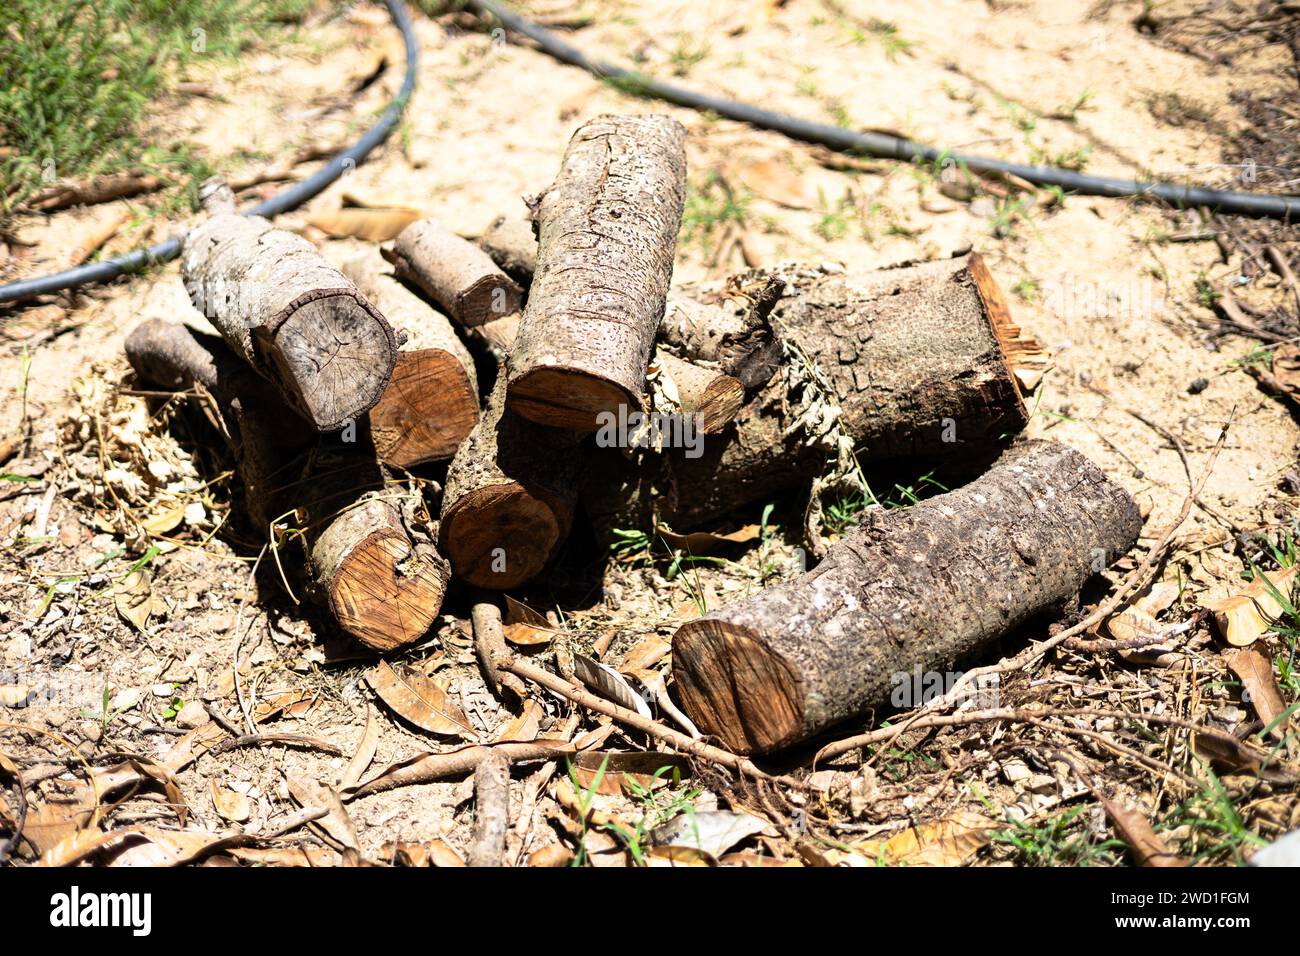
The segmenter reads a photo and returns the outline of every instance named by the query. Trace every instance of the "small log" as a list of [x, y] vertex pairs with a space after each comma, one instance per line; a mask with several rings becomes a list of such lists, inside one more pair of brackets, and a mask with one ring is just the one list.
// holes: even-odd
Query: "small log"
[[[837, 404], [839, 428], [854, 445], [860, 463], [923, 459], [935, 463], [990, 460], [1029, 420], [1024, 395], [1041, 370], [1042, 348], [1012, 324], [1004, 299], [978, 254], [964, 257], [848, 276], [800, 269], [781, 276], [783, 290], [769, 314], [774, 329], [822, 373]], [[782, 374], [772, 378], [741, 409], [731, 430], [706, 440], [702, 456], [690, 459], [680, 449], [648, 456], [639, 468], [614, 455], [594, 456], [584, 484], [583, 500], [599, 534], [607, 536], [611, 528], [645, 528], [655, 516], [678, 532], [705, 525], [738, 506], [783, 492], [822, 472], [827, 451], [812, 442]]]
[[597, 430], [599, 413], [639, 408], [657, 326], [663, 314], [684, 200], [685, 176], [684, 128], [667, 116], [601, 116], [585, 124], [572, 136], [555, 183], [540, 198], [536, 216], [539, 236], [538, 264], [508, 367], [508, 402], [514, 412], [541, 424], [588, 432]]
[[380, 398], [391, 377], [396, 357], [395, 335], [385, 318], [304, 238], [275, 228], [265, 219], [235, 215], [228, 190], [216, 190], [205, 207], [214, 213], [187, 235], [183, 245], [181, 275], [192, 302], [216, 327], [230, 347], [276, 386], [283, 398], [319, 431], [334, 431], [359, 420]]
[[281, 403], [273, 388], [216, 338], [199, 333], [185, 325], [154, 319], [140, 324], [127, 337], [124, 348], [129, 362], [141, 379], [171, 391], [200, 387], [213, 395], [235, 456], [237, 471], [244, 488], [245, 508], [255, 528], [267, 535], [270, 521], [279, 515], [275, 508], [277, 489], [294, 478], [288, 466], [295, 454], [303, 452], [315, 437], [309, 425]]
[[217, 398], [226, 428], [236, 442], [236, 460], [250, 514], [261, 529], [299, 503], [312, 587], [341, 627], [373, 649], [388, 650], [422, 637], [438, 614], [451, 570], [432, 545], [433, 529], [426, 529], [421, 495], [388, 483], [361, 429], [356, 447], [318, 456], [305, 471], [294, 461], [312, 432], [278, 402], [270, 387], [216, 339], [198, 334], [184, 325], [153, 320], [138, 326], [125, 341], [128, 359], [141, 377], [169, 389], [201, 385]]
[[372, 250], [344, 264], [343, 273], [382, 312], [399, 333], [405, 333], [390, 383], [378, 403], [369, 411], [370, 433], [381, 463], [407, 470], [419, 464], [449, 459], [477, 422], [479, 409], [477, 380], [473, 360], [447, 319], [395, 279], [377, 251]]
[[459, 326], [472, 328], [519, 311], [522, 299], [522, 289], [492, 261], [482, 249], [432, 220], [421, 220], [405, 228], [384, 255], [393, 263], [397, 277], [412, 283], [434, 299]]
[[503, 217], [497, 218], [478, 240], [479, 244], [494, 262], [522, 286], [526, 287], [531, 283], [537, 262], [537, 239], [531, 219]]
[[819, 566], [796, 579], [682, 625], [673, 641], [673, 672], [686, 711], [703, 732], [715, 735], [737, 753], [764, 753], [801, 741], [836, 723], [889, 703], [892, 692], [917, 669], [942, 671], [1032, 617], [1071, 602], [1087, 578], [1133, 546], [1143, 524], [1134, 501], [1081, 454], [1053, 442], [1031, 441], [1012, 448], [983, 476], [965, 487], [906, 509], [873, 513], [866, 526], [837, 543]]
[[760, 278], [750, 281], [738, 278], [729, 282], [727, 292], [676, 295], [669, 300], [659, 328], [659, 341], [687, 358], [706, 363], [739, 380], [746, 392], [752, 392], [767, 383], [784, 362], [782, 345], [769, 320], [770, 312], [779, 300], [782, 282]]
[[305, 500], [298, 510], [309, 571], [315, 591], [342, 629], [380, 653], [397, 648], [421, 638], [437, 618], [452, 572], [434, 545], [435, 533], [420, 493], [388, 480], [386, 472], [373, 459], [373, 449], [363, 447], [351, 452], [328, 453], [313, 460], [300, 484]]
[[505, 844], [510, 825], [510, 764], [504, 753], [491, 749], [474, 770], [475, 816], [473, 831], [466, 861], [469, 867], [500, 867], [505, 865]]
[[709, 369], [677, 357], [663, 350], [657, 350], [654, 361], [660, 373], [672, 380], [683, 415], [698, 416], [703, 434], [717, 434], [725, 430], [735, 418], [744, 402], [744, 389], [738, 380], [719, 371]]
[[577, 476], [582, 460], [581, 449], [572, 448], [573, 434], [547, 428], [521, 418], [505, 406], [506, 378], [501, 373], [477, 425], [462, 444], [448, 468], [440, 523], [439, 546], [457, 578], [479, 587], [496, 590], [511, 589], [535, 576], [548, 564], [569, 532], [577, 494]]

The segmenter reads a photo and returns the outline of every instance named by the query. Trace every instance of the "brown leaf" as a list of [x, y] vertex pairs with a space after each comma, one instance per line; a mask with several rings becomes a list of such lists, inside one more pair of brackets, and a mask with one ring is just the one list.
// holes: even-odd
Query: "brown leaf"
[[694, 847], [670, 845], [650, 847], [644, 854], [647, 867], [704, 867], [717, 866], [719, 861], [710, 854]]
[[325, 807], [328, 811], [327, 815], [312, 822], [311, 826], [323, 833], [327, 840], [341, 850], [359, 852], [360, 847], [358, 833], [337, 792], [327, 786], [300, 775], [285, 775], [290, 794], [302, 808]]
[[751, 524], [727, 533], [698, 531], [685, 534], [678, 534], [662, 526], [656, 529], [656, 534], [664, 539], [670, 546], [687, 551], [691, 555], [701, 556], [713, 554], [738, 546], [748, 545], [760, 539], [761, 535], [761, 527], [757, 524]]
[[214, 777], [210, 782], [210, 790], [212, 802], [215, 810], [223, 818], [234, 823], [243, 823], [248, 821], [251, 815], [251, 808], [248, 798], [244, 795], [219, 785]]
[[911, 866], [961, 866], [969, 862], [978, 850], [990, 842], [991, 834], [999, 827], [994, 821], [980, 814], [968, 811], [959, 811], [950, 816], [906, 829], [883, 841], [873, 841], [855, 844], [854, 849], [871, 859], [891, 865], [904, 864]]
[[540, 732], [540, 721], [544, 714], [544, 709], [538, 701], [530, 698], [524, 702], [522, 712], [503, 729], [496, 739], [497, 742], [515, 741], [520, 742], [529, 742], [535, 740]]
[[366, 723], [362, 738], [352, 759], [340, 779], [339, 785], [340, 789], [346, 789], [356, 784], [373, 760], [377, 749], [381, 728], [379, 722], [374, 719], [374, 711], [367, 702], [366, 709]]
[[682, 755], [660, 752], [603, 752], [587, 751], [576, 756], [572, 761], [574, 776], [585, 792], [590, 790], [604, 761], [605, 768], [596, 792], [609, 795], [635, 795], [629, 780], [646, 791], [673, 784], [675, 770], [678, 779], [690, 776], [690, 763]]
[[114, 605], [117, 611], [124, 619], [142, 633], [153, 610], [153, 599], [149, 577], [141, 570], [136, 570], [127, 575], [113, 586]]
[[466, 866], [464, 859], [442, 840], [434, 838], [424, 843], [397, 841], [387, 843], [381, 848], [380, 857], [396, 866], [413, 867], [446, 867], [457, 868]]
[[671, 652], [671, 644], [653, 635], [642, 640], [627, 651], [619, 668], [623, 672], [639, 676], [648, 671]]
[[1269, 658], [1253, 647], [1231, 649], [1224, 654], [1225, 661], [1241, 681], [1243, 688], [1243, 699], [1249, 703], [1275, 739], [1282, 740], [1286, 735], [1286, 722], [1278, 719], [1287, 710], [1274, 676], [1272, 664]]
[[367, 674], [367, 681], [384, 703], [400, 716], [419, 728], [441, 736], [473, 736], [474, 732], [463, 712], [450, 699], [445, 690], [432, 679], [402, 665], [400, 670], [381, 660], [378, 665]]
[[1273, 593], [1274, 589], [1286, 598], [1294, 586], [1299, 565], [1263, 573], [1272, 588], [1261, 578], [1255, 580], [1242, 590], [1226, 598], [1208, 605], [1220, 634], [1229, 644], [1239, 647], [1247, 646], [1269, 631], [1271, 624], [1277, 621], [1283, 612], [1283, 607]]
[[1113, 801], [1102, 798], [1102, 804], [1120, 836], [1129, 845], [1135, 864], [1144, 867], [1185, 867], [1189, 863], [1170, 851], [1153, 829], [1145, 816], [1136, 810], [1125, 807]]
[[752, 163], [738, 164], [733, 174], [744, 187], [760, 197], [788, 208], [808, 210], [818, 208], [818, 196], [805, 185], [804, 179], [791, 168], [788, 162], [777, 160], [768, 160]]
[[306, 218], [306, 223], [336, 237], [352, 237], [378, 242], [391, 241], [409, 225], [422, 217], [418, 210], [407, 207], [370, 208], [352, 207], [343, 207], [336, 210], [313, 213]]
[[539, 646], [547, 644], [552, 640], [557, 630], [545, 616], [506, 594], [505, 596], [506, 611], [503, 617], [503, 633], [506, 640], [518, 646]]

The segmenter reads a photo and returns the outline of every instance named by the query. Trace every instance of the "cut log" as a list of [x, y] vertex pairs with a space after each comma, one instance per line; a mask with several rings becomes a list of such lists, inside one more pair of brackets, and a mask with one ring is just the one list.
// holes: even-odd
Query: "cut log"
[[569, 532], [577, 495], [577, 477], [584, 455], [573, 445], [573, 434], [540, 426], [519, 417], [505, 406], [506, 375], [501, 373], [477, 425], [462, 444], [447, 470], [438, 544], [457, 577], [475, 586], [497, 590], [511, 589], [537, 575], [550, 561]]
[[477, 422], [479, 407], [477, 382], [473, 360], [447, 319], [394, 278], [379, 253], [372, 249], [345, 264], [342, 271], [385, 316], [399, 333], [405, 333], [390, 383], [378, 403], [369, 412], [370, 432], [380, 461], [405, 470], [424, 463], [449, 459]]
[[245, 507], [251, 521], [262, 535], [269, 533], [269, 522], [279, 515], [275, 508], [277, 490], [297, 477], [289, 466], [295, 455], [304, 451], [316, 437], [310, 426], [282, 404], [272, 387], [217, 339], [197, 332], [185, 325], [155, 319], [139, 324], [125, 340], [125, 354], [139, 378], [171, 391], [199, 387], [209, 392], [218, 404], [220, 417], [229, 437], [244, 491]]
[[532, 221], [528, 219], [502, 216], [497, 218], [478, 240], [479, 244], [494, 262], [522, 286], [526, 287], [531, 283], [537, 261], [537, 240]]
[[640, 409], [657, 326], [664, 310], [684, 201], [685, 175], [684, 128], [666, 116], [600, 116], [581, 127], [570, 140], [556, 181], [540, 198], [537, 214], [539, 242], [537, 267], [508, 367], [508, 403], [515, 412], [541, 424], [588, 432], [597, 430], [599, 413]]
[[421, 220], [404, 229], [384, 254], [393, 264], [397, 276], [414, 284], [432, 298], [462, 327], [476, 327], [519, 311], [522, 299], [522, 289], [492, 261], [482, 249], [432, 220]]
[[872, 513], [867, 525], [835, 545], [821, 565], [796, 579], [682, 625], [673, 641], [673, 672], [686, 712], [699, 727], [739, 753], [764, 753], [801, 741], [836, 723], [886, 703], [915, 670], [943, 671], [1019, 624], [1073, 601], [1087, 578], [1133, 546], [1143, 524], [1133, 499], [1078, 452], [1052, 442], [1032, 441], [1010, 449], [987, 474], [967, 486], [906, 509]]
[[381, 314], [306, 239], [275, 228], [264, 219], [219, 210], [187, 235], [182, 252], [182, 277], [193, 304], [215, 325], [229, 346], [275, 385], [285, 400], [319, 431], [332, 431], [356, 422], [378, 401], [391, 377], [396, 357], [394, 332]]
[[296, 422], [264, 382], [220, 342], [181, 325], [153, 320], [136, 327], [126, 341], [126, 353], [140, 377], [167, 388], [201, 385], [217, 398], [227, 431], [236, 439], [236, 460], [250, 514], [259, 529], [300, 503], [298, 526], [302, 528], [313, 589], [343, 629], [371, 648], [387, 651], [424, 635], [438, 614], [451, 572], [432, 544], [434, 530], [426, 527], [422, 496], [388, 482], [367, 443], [317, 457], [303, 473], [301, 437], [313, 434], [305, 422]]
[[646, 457], [639, 467], [612, 455], [593, 456], [584, 485], [584, 504], [602, 538], [614, 528], [647, 528], [655, 518], [677, 531], [701, 527], [740, 505], [781, 493], [823, 472], [827, 443], [808, 440], [819, 423], [801, 420], [799, 400], [785, 379], [805, 377], [790, 362], [811, 361], [826, 380], [838, 409], [838, 429], [853, 443], [860, 463], [920, 459], [933, 464], [991, 459], [1029, 419], [1022, 389], [1041, 373], [1042, 349], [1012, 324], [1004, 299], [978, 255], [860, 274], [825, 274], [813, 269], [783, 273], [784, 290], [771, 312], [772, 325], [797, 355], [740, 410], [732, 429], [705, 441], [703, 455], [692, 460], [679, 449]]
[[725, 430], [736, 417], [744, 401], [744, 389], [738, 380], [719, 371], [705, 368], [677, 357], [663, 350], [656, 350], [654, 362], [660, 374], [671, 380], [683, 415], [697, 416], [703, 434], [717, 434]]
[[350, 453], [326, 454], [314, 460], [300, 483], [307, 500], [298, 510], [313, 588], [341, 628], [372, 649], [385, 653], [421, 638], [437, 618], [452, 572], [434, 545], [436, 530], [429, 521], [422, 495], [401, 484], [389, 481], [385, 472], [362, 448]]

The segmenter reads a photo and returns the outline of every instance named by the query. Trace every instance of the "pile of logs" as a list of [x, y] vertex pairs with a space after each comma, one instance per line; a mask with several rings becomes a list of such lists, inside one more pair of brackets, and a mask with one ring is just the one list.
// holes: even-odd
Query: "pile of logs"
[[995, 464], [970, 485], [902, 511], [874, 512], [810, 573], [683, 626], [674, 644], [674, 677], [681, 702], [703, 731], [746, 753], [780, 748], [884, 701], [892, 673], [953, 661], [1025, 620], [1073, 600], [1084, 579], [1133, 545], [1140, 523], [1130, 498], [1075, 452], [1044, 441], [1010, 445], [1029, 418], [1025, 400], [1046, 362], [1042, 349], [1015, 327], [996, 283], [978, 254], [857, 273], [826, 267], [786, 266], [739, 275], [716, 287], [671, 287], [686, 181], [685, 130], [667, 116], [598, 116], [573, 134], [554, 183], [531, 204], [530, 218], [500, 218], [474, 243], [427, 219], [336, 267], [310, 241], [235, 212], [230, 192], [218, 183], [204, 186], [205, 221], [185, 239], [181, 274], [192, 301], [221, 336], [180, 324], [148, 321], [131, 332], [125, 350], [138, 376], [156, 386], [208, 392], [234, 448], [247, 514], [271, 538], [295, 531], [314, 590], [341, 628], [380, 652], [406, 645], [427, 632], [452, 581], [503, 592], [544, 574], [577, 521], [589, 521], [603, 544], [623, 529], [687, 531], [708, 526], [740, 506], [803, 486], [844, 461]]

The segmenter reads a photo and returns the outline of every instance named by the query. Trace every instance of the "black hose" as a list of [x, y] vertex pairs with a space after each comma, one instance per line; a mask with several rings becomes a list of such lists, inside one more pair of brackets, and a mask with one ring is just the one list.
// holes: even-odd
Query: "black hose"
[[[401, 88], [379, 119], [356, 143], [336, 155], [321, 169], [308, 178], [276, 194], [244, 213], [269, 218], [299, 206], [319, 193], [356, 165], [388, 136], [397, 123], [415, 87], [418, 64], [418, 44], [404, 0], [384, 0], [392, 20], [401, 33], [405, 52], [405, 73]], [[174, 237], [164, 242], [111, 259], [44, 276], [23, 280], [0, 286], [0, 302], [7, 302], [99, 282], [105, 282], [156, 263], [167, 262], [180, 253], [182, 237]]]
[[1071, 192], [1118, 198], [1158, 199], [1179, 208], [1206, 207], [1214, 212], [1300, 221], [1300, 197], [1225, 191], [1160, 182], [1142, 182], [1106, 177], [1095, 177], [1056, 167], [1026, 165], [944, 150], [881, 133], [856, 132], [779, 113], [667, 83], [621, 67], [589, 59], [584, 53], [542, 27], [514, 14], [492, 0], [467, 0], [468, 8], [497, 19], [506, 28], [533, 40], [547, 55], [602, 78], [625, 82], [631, 90], [691, 109], [702, 110], [842, 152], [908, 161], [920, 159], [931, 162], [948, 159], [977, 172], [1010, 174], [1037, 185], [1056, 186]]

